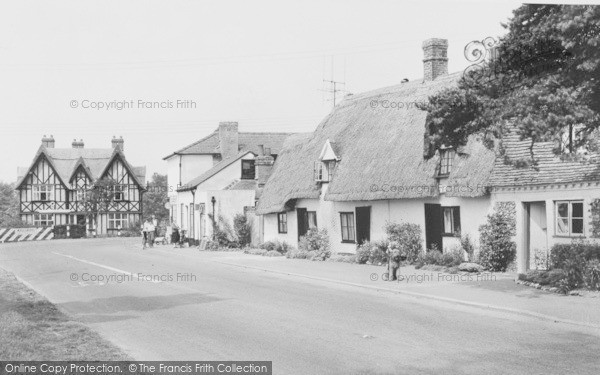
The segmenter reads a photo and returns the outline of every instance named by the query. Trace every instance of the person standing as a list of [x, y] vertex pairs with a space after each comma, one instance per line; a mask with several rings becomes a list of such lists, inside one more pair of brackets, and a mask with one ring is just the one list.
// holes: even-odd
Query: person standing
[[146, 247], [148, 239], [148, 231], [147, 233], [148, 228], [147, 226], [148, 220], [147, 220], [142, 224], [141, 229], [143, 242], [143, 246], [142, 249], [144, 250]]
[[154, 244], [155, 234], [156, 227], [155, 226], [153, 223], [153, 220], [149, 218], [146, 223], [147, 225], [147, 240], [149, 244], [150, 247], [152, 248]]
[[152, 215], [152, 223], [155, 229], [154, 230], [154, 237], [157, 238], [158, 236], [158, 221], [155, 215]]

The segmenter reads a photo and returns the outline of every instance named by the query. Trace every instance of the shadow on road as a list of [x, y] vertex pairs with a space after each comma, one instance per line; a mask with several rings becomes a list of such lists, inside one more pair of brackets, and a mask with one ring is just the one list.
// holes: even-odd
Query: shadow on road
[[135, 314], [128, 314], [114, 315], [127, 312], [142, 312], [160, 310], [164, 310], [180, 306], [193, 305], [222, 301], [223, 299], [212, 296], [208, 294], [196, 293], [187, 293], [168, 296], [150, 296], [146, 297], [124, 296], [94, 299], [86, 302], [69, 302], [60, 304], [60, 307], [88, 322], [102, 322], [123, 320], [135, 318]]

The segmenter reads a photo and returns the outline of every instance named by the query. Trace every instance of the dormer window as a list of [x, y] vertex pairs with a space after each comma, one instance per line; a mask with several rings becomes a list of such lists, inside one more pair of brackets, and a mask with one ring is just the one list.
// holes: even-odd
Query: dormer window
[[583, 125], [568, 125], [563, 131], [561, 137], [561, 152], [564, 154], [581, 154], [587, 152], [586, 148], [581, 146], [577, 147], [577, 145], [581, 143], [585, 129]]
[[319, 158], [319, 161], [315, 162], [314, 169], [314, 180], [318, 182], [328, 182], [332, 181], [333, 174], [337, 163], [340, 159], [339, 158], [334, 150], [335, 143], [331, 142], [327, 140], [321, 151]]
[[439, 172], [439, 176], [443, 177], [449, 175], [452, 169], [453, 160], [455, 155], [455, 150], [451, 148], [444, 148], [440, 150], [440, 159]]
[[320, 182], [328, 182], [332, 181], [333, 173], [335, 169], [336, 164], [336, 160], [329, 160], [327, 161], [323, 161], [315, 162], [314, 173], [314, 177], [315, 181]]

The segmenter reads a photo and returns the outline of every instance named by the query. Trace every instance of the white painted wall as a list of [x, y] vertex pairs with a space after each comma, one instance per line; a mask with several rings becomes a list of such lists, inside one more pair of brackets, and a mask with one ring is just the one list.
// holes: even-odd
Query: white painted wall
[[[341, 234], [340, 212], [355, 211], [356, 207], [371, 206], [371, 242], [387, 238], [384, 230], [386, 222], [400, 222], [416, 224], [422, 228], [423, 248], [425, 248], [425, 203], [438, 203], [444, 206], [460, 206], [461, 216], [461, 229], [463, 235], [468, 233], [473, 242], [477, 247], [479, 239], [478, 227], [484, 222], [491, 206], [490, 197], [468, 198], [442, 197], [441, 198], [368, 201], [335, 202], [313, 199], [299, 199], [296, 204], [296, 208], [305, 208], [309, 211], [317, 211], [317, 223], [319, 228], [326, 228], [329, 234], [332, 251], [336, 253], [354, 253], [357, 245], [349, 243], [342, 243]], [[279, 234], [277, 226], [277, 214], [264, 215], [264, 241], [275, 240], [284, 241], [297, 247], [297, 222], [296, 211], [287, 212], [288, 226], [288, 234]], [[460, 239], [455, 237], [443, 237], [444, 252], [460, 244]]]
[[[208, 170], [213, 167], [213, 159], [212, 155], [174, 155], [167, 159], [167, 174], [169, 190], [169, 196], [173, 196], [178, 195], [176, 191], [180, 181], [184, 185], [193, 179], [199, 176]], [[180, 167], [180, 161], [181, 163], [181, 170]], [[181, 173], [181, 180], [180, 177], [180, 171]]]
[[[571, 243], [574, 239], [583, 237], [568, 237], [555, 235], [555, 202], [561, 200], [584, 200], [584, 238], [596, 242], [599, 240], [591, 237], [591, 220], [589, 211], [591, 202], [595, 199], [600, 198], [600, 190], [598, 186], [587, 184], [575, 184], [568, 187], [564, 185], [558, 186], [545, 186], [530, 188], [522, 188], [511, 190], [496, 190], [492, 192], [492, 202], [512, 201], [516, 203], [516, 215], [517, 235], [514, 237], [517, 245], [517, 262], [518, 272], [526, 272], [527, 260], [530, 256], [527, 252], [527, 238], [525, 230], [526, 226], [526, 213], [523, 202], [533, 202], [544, 201], [546, 205], [546, 221], [547, 225], [546, 238], [547, 246], [551, 249], [554, 244], [561, 243]], [[538, 233], [536, 235], [536, 241], [542, 241]]]
[[[204, 236], [212, 237], [212, 222], [208, 216], [209, 213], [212, 214], [212, 207], [211, 198], [214, 196], [216, 200], [215, 209], [216, 216], [222, 215], [232, 226], [234, 216], [239, 213], [243, 213], [245, 206], [255, 206], [255, 190], [222, 190], [234, 182], [241, 179], [242, 160], [250, 160], [255, 158], [252, 152], [231, 164], [209, 179], [198, 186], [194, 195], [189, 191], [177, 192], [175, 196], [177, 202], [176, 206], [178, 211], [175, 221], [178, 225], [188, 231], [188, 236], [192, 233], [188, 207], [188, 214], [186, 214], [186, 209], [192, 202], [196, 204], [204, 203], [205, 207], [205, 212], [194, 211], [194, 225], [193, 238], [200, 239]], [[184, 217], [181, 222], [181, 204], [184, 203]], [[212, 155], [210, 158], [212, 168]]]

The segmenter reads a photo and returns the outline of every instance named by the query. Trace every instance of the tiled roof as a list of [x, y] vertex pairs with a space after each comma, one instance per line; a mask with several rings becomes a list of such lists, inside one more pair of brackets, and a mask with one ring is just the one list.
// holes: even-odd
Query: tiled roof
[[[270, 148], [272, 154], [279, 154], [283, 143], [287, 137], [294, 133], [249, 132], [238, 132], [239, 150], [246, 150], [251, 151], [256, 154], [259, 154], [259, 145], [262, 145], [266, 148]], [[205, 137], [163, 158], [163, 160], [167, 159], [175, 155], [204, 154], [220, 154], [219, 143], [219, 138], [218, 129], [206, 137]]]
[[235, 182], [226, 188], [225, 190], [256, 190], [258, 186], [258, 181], [256, 180], [240, 180]]
[[[594, 181], [600, 180], [600, 165], [597, 158], [592, 158], [586, 161], [566, 160], [554, 154], [553, 149], [554, 145], [550, 142], [534, 144], [533, 153], [536, 164], [521, 168], [505, 163], [503, 158], [497, 158], [489, 181], [489, 185], [497, 187], [519, 186]], [[521, 141], [516, 133], [512, 132], [504, 138], [503, 145], [507, 157], [514, 160], [531, 158], [530, 149], [530, 142], [526, 140]]]
[[210, 169], [205, 172], [199, 176], [191, 180], [191, 181], [177, 189], [177, 191], [187, 191], [192, 190], [202, 183], [206, 181], [239, 159], [252, 152], [248, 150], [243, 150], [237, 154], [237, 155], [227, 159], [225, 159], [216, 164]]
[[21, 185], [27, 173], [33, 166], [41, 154], [45, 155], [64, 184], [70, 187], [70, 180], [78, 167], [82, 165], [93, 180], [100, 178], [102, 174], [114, 157], [120, 155], [123, 161], [131, 171], [139, 185], [144, 187], [145, 183], [146, 167], [134, 167], [129, 164], [125, 158], [124, 154], [120, 151], [112, 148], [104, 149], [68, 148], [48, 148], [41, 145], [31, 165], [29, 168], [19, 168], [20, 179], [16, 186]]

